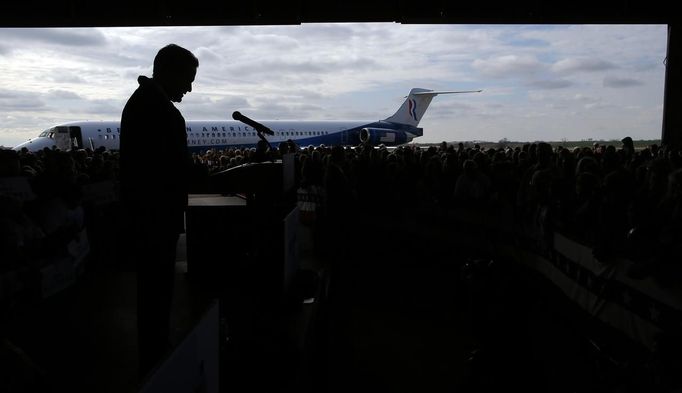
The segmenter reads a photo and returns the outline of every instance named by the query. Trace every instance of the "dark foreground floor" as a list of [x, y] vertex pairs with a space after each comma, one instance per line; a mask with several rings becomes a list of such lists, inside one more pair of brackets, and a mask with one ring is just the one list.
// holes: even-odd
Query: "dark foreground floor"
[[[465, 279], [461, 269], [475, 254], [464, 236], [445, 245], [442, 238], [426, 234], [412, 238], [386, 230], [381, 234], [373, 233], [372, 244], [353, 245], [322, 263], [315, 261], [309, 266], [320, 272], [322, 286], [315, 303], [281, 311], [257, 307], [231, 314], [230, 318], [243, 317], [228, 334], [234, 335], [222, 354], [221, 386], [223, 391], [255, 391], [344, 392], [357, 389], [387, 392], [449, 392], [522, 390], [527, 391], [593, 391], [602, 377], [594, 375], [585, 343], [545, 291], [516, 268], [503, 268], [505, 279]], [[12, 360], [16, 391], [77, 392], [135, 392], [138, 386], [135, 323], [135, 274], [123, 265], [107, 264], [91, 270], [76, 285], [39, 305], [14, 314], [6, 332], [5, 351]], [[182, 249], [179, 258], [173, 319], [175, 343], [187, 333], [203, 311], [207, 301], [187, 279]]]

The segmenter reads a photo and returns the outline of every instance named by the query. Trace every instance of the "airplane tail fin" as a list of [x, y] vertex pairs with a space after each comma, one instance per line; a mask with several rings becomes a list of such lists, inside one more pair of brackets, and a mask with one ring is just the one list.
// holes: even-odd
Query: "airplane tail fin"
[[413, 88], [402, 105], [395, 114], [385, 119], [386, 121], [400, 124], [404, 124], [417, 127], [433, 98], [438, 94], [469, 93], [480, 92], [483, 90], [459, 91], [436, 91], [420, 88]]

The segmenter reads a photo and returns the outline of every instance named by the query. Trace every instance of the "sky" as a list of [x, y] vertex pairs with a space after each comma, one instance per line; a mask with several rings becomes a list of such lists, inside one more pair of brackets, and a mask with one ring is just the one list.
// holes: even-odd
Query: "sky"
[[424, 143], [447, 141], [509, 141], [619, 140], [628, 135], [635, 139], [658, 139], [661, 135], [667, 32], [666, 25], [405, 25], [394, 23], [348, 23], [281, 26], [240, 26], [37, 29], [0, 29], [0, 146], [14, 146], [59, 123], [84, 120], [119, 120], [124, 103], [137, 86], [138, 75], [151, 76], [153, 59], [158, 49], [172, 42], [193, 51], [200, 63], [193, 90], [177, 106], [187, 120], [229, 119], [235, 109], [254, 120], [382, 120], [394, 114], [412, 87], [436, 90], [462, 90], [483, 89], [482, 93], [436, 96], [419, 125], [424, 128], [424, 136], [414, 141]]

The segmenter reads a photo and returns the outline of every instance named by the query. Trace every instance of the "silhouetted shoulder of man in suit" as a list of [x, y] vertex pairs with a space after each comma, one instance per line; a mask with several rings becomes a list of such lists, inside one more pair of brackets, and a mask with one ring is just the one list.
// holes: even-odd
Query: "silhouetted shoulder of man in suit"
[[139, 86], [129, 99], [122, 113], [120, 139], [120, 162], [121, 200], [127, 214], [130, 226], [126, 230], [136, 265], [138, 281], [138, 341], [140, 374], [144, 375], [156, 364], [169, 348], [170, 317], [175, 273], [175, 251], [179, 234], [184, 232], [184, 214], [188, 199], [188, 176], [191, 160], [187, 150], [185, 120], [173, 102], [181, 102], [184, 94], [191, 92], [199, 61], [191, 52], [179, 46], [172, 44], [161, 49], [155, 57], [152, 79], [141, 75], [138, 79]]

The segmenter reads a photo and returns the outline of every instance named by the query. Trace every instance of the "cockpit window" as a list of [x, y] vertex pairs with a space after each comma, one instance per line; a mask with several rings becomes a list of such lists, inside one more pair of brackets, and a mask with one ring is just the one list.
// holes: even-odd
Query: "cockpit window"
[[48, 129], [39, 134], [39, 137], [44, 137], [53, 138], [55, 131], [55, 127]]

